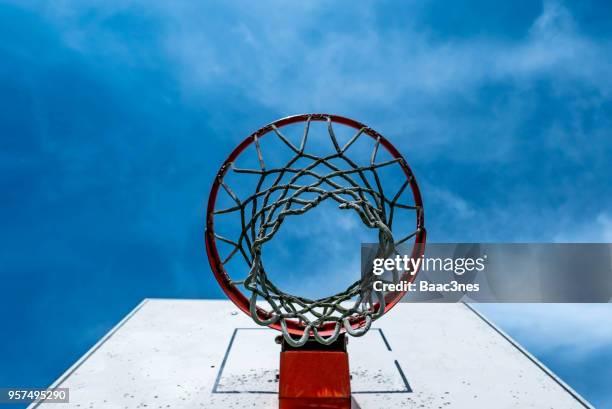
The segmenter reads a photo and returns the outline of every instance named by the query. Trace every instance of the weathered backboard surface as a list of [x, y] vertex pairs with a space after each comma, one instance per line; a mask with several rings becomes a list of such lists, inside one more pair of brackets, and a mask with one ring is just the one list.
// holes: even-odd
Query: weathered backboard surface
[[[273, 341], [278, 332], [257, 326], [229, 301], [146, 299], [60, 378], [52, 386], [70, 388], [70, 404], [51, 404], [52, 409], [64, 408], [277, 408], [277, 380], [280, 346]], [[582, 408], [591, 406], [519, 346], [465, 304], [399, 304], [389, 313], [374, 323], [373, 329], [362, 338], [349, 338], [349, 348], [354, 408], [366, 409], [399, 408]]]

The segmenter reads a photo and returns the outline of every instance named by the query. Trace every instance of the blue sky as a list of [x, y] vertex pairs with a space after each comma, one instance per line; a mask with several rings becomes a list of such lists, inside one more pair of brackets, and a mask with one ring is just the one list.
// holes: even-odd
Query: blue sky
[[[312, 111], [331, 112], [359, 119], [391, 138], [414, 168], [424, 194], [429, 238], [434, 241], [612, 241], [612, 139], [610, 133], [612, 118], [612, 9], [604, 2], [513, 2], [503, 5], [485, 1], [439, 2], [380, 2], [354, 7], [347, 3], [310, 2], [289, 7], [282, 3], [107, 1], [0, 2], [0, 185], [4, 193], [0, 208], [0, 310], [6, 329], [0, 339], [0, 385], [47, 385], [144, 297], [221, 297], [221, 292], [211, 276], [202, 243], [204, 204], [212, 178], [224, 156], [253, 129], [285, 115]], [[559, 306], [543, 306], [520, 312], [531, 319], [518, 320], [512, 305], [483, 309], [599, 407], [612, 400], [601, 379], [612, 379], [612, 334], [602, 328], [612, 319], [612, 309], [607, 306], [574, 306], [560, 320]], [[568, 342], [552, 343], [544, 334], [558, 334]]]

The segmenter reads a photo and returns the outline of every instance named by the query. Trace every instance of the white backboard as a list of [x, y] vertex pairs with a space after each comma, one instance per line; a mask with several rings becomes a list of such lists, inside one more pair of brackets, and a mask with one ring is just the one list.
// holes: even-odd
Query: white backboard
[[[51, 386], [70, 388], [70, 404], [51, 404], [50, 409], [77, 408], [278, 408], [277, 381], [280, 347], [273, 341], [278, 332], [258, 326], [229, 301], [209, 300], [176, 300], [146, 299]], [[366, 409], [401, 408], [578, 408], [591, 407], [588, 403], [513, 341], [465, 304], [399, 304], [375, 323], [365, 337], [348, 339], [354, 408]]]

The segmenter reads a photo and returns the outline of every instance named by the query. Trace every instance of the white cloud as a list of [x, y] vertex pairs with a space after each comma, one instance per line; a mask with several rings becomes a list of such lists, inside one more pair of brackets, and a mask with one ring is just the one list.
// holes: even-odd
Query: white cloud
[[[587, 82], [606, 94], [610, 91], [609, 80], [597, 74], [610, 68], [610, 64], [599, 56], [609, 54], [610, 47], [597, 45], [577, 32], [569, 12], [560, 3], [546, 2], [542, 15], [535, 20], [529, 34], [524, 39], [512, 42], [492, 38], [440, 41], [433, 41], [414, 29], [405, 28], [401, 31], [360, 29], [346, 35], [331, 29], [316, 43], [306, 40], [302, 30], [311, 26], [318, 12], [316, 8], [301, 9], [301, 14], [269, 15], [258, 10], [251, 10], [255, 15], [229, 29], [249, 35], [231, 35], [237, 42], [229, 47], [226, 43], [219, 46], [211, 45], [211, 34], [201, 25], [181, 25], [181, 30], [169, 30], [167, 45], [172, 57], [193, 76], [190, 85], [206, 85], [217, 76], [238, 84], [249, 84], [251, 96], [264, 104], [280, 110], [298, 111], [332, 105], [344, 111], [374, 104], [397, 111], [396, 104], [405, 97], [424, 95], [434, 97], [443, 94], [469, 93], [483, 83], [500, 80], [530, 81], [543, 74], [557, 79], [560, 86], [573, 79]], [[223, 61], [224, 69], [218, 72], [210, 72], [211, 61]], [[424, 102], [417, 99], [413, 103]]]
[[601, 213], [603, 214], [598, 215], [597, 219], [596, 219], [602, 230], [602, 237], [605, 242], [612, 242], [612, 219], [609, 215], [605, 214]]
[[586, 354], [595, 353], [599, 350], [609, 348], [612, 343], [612, 327], [604, 324], [612, 321], [612, 305], [608, 304], [480, 304], [476, 307], [519, 342], [531, 348], [536, 349], [535, 353], [545, 353], [561, 349], [570, 349], [574, 358], [579, 359]]
[[453, 218], [462, 219], [466, 219], [474, 217], [476, 214], [475, 208], [463, 198], [448, 190], [431, 185], [427, 187], [428, 200], [439, 203], [437, 207], [445, 209], [450, 212], [455, 213]]
[[[373, 25], [377, 10], [365, 7], [345, 12], [351, 20], [351, 31], [337, 21], [338, 16], [319, 3], [261, 5], [225, 2], [221, 8], [217, 4], [157, 1], [105, 2], [70, 2], [59, 0], [48, 5], [45, 12], [69, 47], [91, 57], [145, 64], [152, 67], [161, 64], [172, 71], [185, 96], [206, 95], [211, 88], [225, 87], [230, 92], [238, 89], [243, 100], [253, 101], [282, 115], [312, 111], [335, 112], [358, 118], [375, 127], [384, 123], [383, 133], [393, 136], [402, 152], [418, 143], [419, 154], [426, 158], [452, 154], [454, 160], [486, 163], [492, 161], [512, 162], [521, 153], [516, 141], [522, 126], [539, 107], [530, 100], [530, 89], [542, 78], [549, 79], [559, 95], [575, 92], [577, 84], [597, 91], [604, 100], [612, 94], [612, 61], [603, 57], [612, 54], [612, 44], [594, 41], [581, 33], [568, 10], [560, 2], [545, 1], [543, 10], [523, 37], [512, 40], [488, 36], [441, 40], [420, 29], [407, 17], [401, 29]], [[459, 116], [447, 111], [449, 105], [462, 106], [483, 105], [479, 93], [483, 86], [497, 83], [511, 85], [515, 90], [485, 109], [488, 113], [481, 117]], [[138, 16], [154, 26], [153, 38], [142, 41], [108, 22], [127, 13]], [[473, 153], [474, 145], [482, 148], [476, 157]], [[417, 20], [420, 16], [416, 10], [412, 19]]]
[[554, 235], [553, 242], [601, 242], [608, 243], [612, 242], [612, 217], [606, 213], [600, 213], [590, 222], [581, 224], [570, 218], [566, 217], [560, 220], [560, 231]]
[[[571, 161], [582, 164], [586, 171], [594, 172], [609, 160], [596, 141], [609, 140], [609, 120], [598, 110], [590, 128], [585, 127], [584, 111], [592, 112], [608, 101], [612, 91], [612, 44], [586, 36], [563, 3], [545, 0], [543, 10], [523, 35], [513, 39], [490, 36], [441, 39], [419, 29], [408, 17], [400, 29], [373, 24], [376, 9], [364, 7], [344, 12], [351, 17], [351, 25], [337, 24], [337, 14], [315, 1], [286, 7], [283, 2], [262, 8], [261, 4], [225, 2], [221, 5], [198, 2], [133, 1], [129, 2], [80, 2], [55, 1], [45, 11], [68, 46], [94, 59], [102, 52], [117, 60], [147, 59], [147, 52], [137, 49], [145, 43], [161, 53], [159, 63], [171, 71], [186, 96], [204, 95], [213, 88], [240, 92], [236, 101], [255, 102], [281, 115], [310, 111], [331, 111], [358, 118], [389, 136], [412, 164], [417, 157], [421, 166], [415, 170], [420, 181], [428, 171], [426, 164], [452, 158], [453, 163], [475, 164], [474, 172], [482, 175], [490, 162], [512, 165], [525, 163], [525, 150], [535, 146], [564, 154]], [[489, 197], [507, 201], [503, 204], [479, 201], [477, 207], [461, 196], [462, 191], [429, 183], [423, 195], [447, 206], [436, 214], [442, 237], [482, 239], [581, 241], [610, 240], [607, 214], [586, 224], [575, 222], [575, 209], [557, 203], [542, 208], [529, 202], [535, 193], [527, 180], [517, 180], [504, 193], [492, 175]], [[562, 104], [568, 104], [568, 119], [562, 113], [547, 121], [533, 138], [541, 138], [530, 145], [525, 131], [543, 107], [534, 90], [541, 79], [547, 80]], [[107, 22], [128, 12], [155, 23], [155, 38], [139, 42]], [[479, 92], [489, 83], [507, 87], [494, 102], [484, 101]], [[555, 193], [553, 184], [568, 183], [568, 177], [551, 180], [544, 191], [535, 192], [540, 198]], [[455, 218], [479, 218], [483, 223], [471, 229], [455, 222]], [[576, 96], [576, 89], [587, 89], [590, 97]], [[101, 47], [102, 41], [111, 41], [109, 47]], [[237, 137], [226, 132], [218, 132], [225, 137]], [[539, 172], [538, 162], [529, 170]], [[411, 19], [420, 18], [417, 11]], [[471, 109], [480, 115], [470, 115]]]
[[[224, 3], [225, 12], [220, 12], [218, 7], [199, 3], [191, 4], [176, 2], [74, 3], [59, 1], [47, 8], [47, 12], [56, 22], [59, 30], [71, 38], [74, 33], [90, 37], [79, 40], [79, 50], [86, 52], [87, 39], [92, 46], [100, 34], [111, 31], [104, 23], [106, 19], [128, 10], [146, 9], [144, 16], [158, 21], [162, 31], [160, 37], [169, 59], [174, 61], [186, 87], [205, 88], [218, 81], [237, 84], [263, 103], [284, 111], [296, 111], [330, 105], [345, 109], [374, 103], [391, 108], [402, 98], [412, 93], [438, 94], [467, 92], [487, 81], [512, 78], [518, 81], [528, 81], [538, 75], [547, 74], [562, 82], [574, 78], [588, 82], [607, 94], [610, 90], [610, 80], [597, 74], [609, 71], [611, 63], [600, 56], [609, 55], [610, 44], [598, 44], [581, 35], [567, 9], [560, 2], [546, 1], [542, 12], [524, 38], [515, 41], [486, 38], [441, 41], [432, 39], [406, 22], [402, 29], [369, 29], [373, 11], [366, 8], [353, 12], [354, 28], [348, 35], [337, 29], [317, 31], [317, 27], [326, 27], [326, 18], [334, 19], [314, 2], [290, 7], [257, 7], [240, 3]], [[93, 9], [97, 17], [84, 24], [82, 17]], [[322, 37], [309, 40], [309, 33], [314, 31]]]

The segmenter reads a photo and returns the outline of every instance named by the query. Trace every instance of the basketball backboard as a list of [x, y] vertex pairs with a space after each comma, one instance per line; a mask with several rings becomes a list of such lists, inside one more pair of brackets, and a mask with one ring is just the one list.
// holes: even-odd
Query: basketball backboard
[[[70, 388], [70, 404], [52, 404], [53, 409], [64, 408], [277, 408], [279, 346], [273, 341], [279, 332], [256, 324], [230, 301], [146, 299], [51, 386]], [[393, 312], [377, 320], [370, 331], [362, 337], [348, 340], [353, 407], [366, 409], [397, 408], [489, 408], [493, 407], [582, 408], [591, 406], [532, 356], [466, 304], [399, 304]]]

